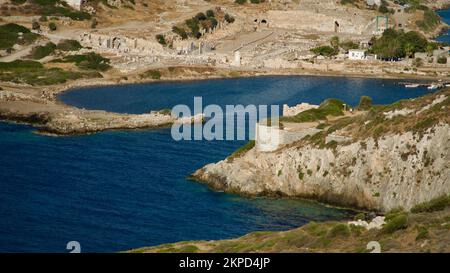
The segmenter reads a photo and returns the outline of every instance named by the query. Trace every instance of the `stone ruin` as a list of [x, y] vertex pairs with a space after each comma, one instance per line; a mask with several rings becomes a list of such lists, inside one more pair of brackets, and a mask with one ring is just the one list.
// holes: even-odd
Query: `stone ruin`
[[80, 37], [80, 41], [83, 45], [91, 47], [97, 49], [110, 51], [118, 53], [128, 53], [138, 55], [146, 55], [159, 53], [163, 51], [163, 47], [158, 43], [154, 41], [150, 41], [142, 38], [131, 38], [123, 36], [113, 36], [104, 34], [92, 33], [83, 33]]

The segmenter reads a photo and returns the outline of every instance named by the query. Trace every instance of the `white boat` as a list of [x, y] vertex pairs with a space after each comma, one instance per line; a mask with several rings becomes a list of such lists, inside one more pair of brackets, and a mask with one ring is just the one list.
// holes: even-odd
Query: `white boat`
[[435, 90], [439, 88], [439, 86], [435, 84], [433, 84], [429, 86], [426, 88], [429, 90]]
[[406, 83], [405, 88], [416, 88], [420, 86], [419, 84], [407, 84]]

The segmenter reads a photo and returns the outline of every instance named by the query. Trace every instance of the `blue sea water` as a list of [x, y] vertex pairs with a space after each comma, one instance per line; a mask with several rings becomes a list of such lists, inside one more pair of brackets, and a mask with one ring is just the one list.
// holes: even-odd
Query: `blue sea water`
[[[450, 24], [450, 9], [445, 9], [447, 10], [440, 10], [437, 12], [442, 19], [445, 23]], [[438, 37], [436, 40], [440, 42], [445, 42], [450, 44], [450, 29], [448, 29], [447, 32]]]
[[[292, 200], [274, 200], [262, 198], [245, 198], [230, 194], [211, 191], [203, 185], [187, 180], [187, 176], [205, 164], [222, 160], [246, 141], [185, 141], [177, 142], [171, 139], [170, 129], [113, 131], [83, 136], [51, 137], [34, 134], [31, 127], [0, 122], [0, 252], [68, 252], [65, 248], [68, 241], [79, 241], [83, 252], [111, 252], [184, 240], [222, 239], [240, 236], [256, 230], [284, 230], [300, 226], [312, 220], [316, 221], [349, 218], [353, 212], [328, 207], [311, 202]], [[357, 103], [361, 95], [371, 96], [376, 104], [390, 103], [400, 99], [416, 97], [427, 93], [426, 88], [406, 89], [393, 80], [320, 77], [259, 77], [251, 78], [96, 87], [79, 89], [62, 94], [60, 99], [66, 103], [91, 109], [101, 109], [118, 112], [139, 113], [170, 107], [179, 103], [192, 104], [194, 96], [199, 95], [203, 97], [204, 104], [295, 104], [301, 102], [318, 103], [329, 97], [340, 98], [353, 105]]]

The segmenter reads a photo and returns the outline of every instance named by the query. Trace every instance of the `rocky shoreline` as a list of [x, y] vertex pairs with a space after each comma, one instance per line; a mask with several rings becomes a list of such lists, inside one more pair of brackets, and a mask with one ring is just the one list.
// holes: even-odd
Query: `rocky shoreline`
[[[449, 122], [450, 110], [448, 105], [450, 89], [403, 103], [402, 108], [410, 110], [391, 119], [378, 117], [373, 120], [366, 117], [374, 114], [370, 112], [361, 120], [355, 118], [354, 124], [343, 121], [343, 125], [335, 122], [336, 126], [343, 126], [339, 132], [352, 140], [342, 143], [323, 143], [318, 145], [307, 138], [290, 145], [283, 146], [273, 152], [259, 152], [257, 148], [253, 148], [240, 157], [226, 159], [219, 162], [207, 165], [193, 173], [191, 178], [208, 185], [211, 189], [252, 196], [281, 196], [311, 199], [341, 206], [379, 211], [388, 211], [395, 208], [401, 207], [407, 210], [420, 203], [430, 200], [450, 191], [450, 127]], [[360, 133], [372, 126], [376, 126], [373, 132]], [[386, 130], [380, 136], [377, 127]], [[411, 124], [409, 128], [404, 128], [402, 122]], [[311, 139], [318, 139], [323, 136], [310, 136]], [[399, 108], [391, 113], [402, 113]], [[369, 125], [374, 122], [380, 122], [380, 125]], [[384, 116], [387, 111], [377, 114]]]
[[85, 134], [114, 129], [133, 129], [152, 128], [171, 125], [175, 120], [168, 114], [163, 115], [155, 111], [148, 114], [138, 115], [130, 115], [98, 111], [85, 110], [66, 105], [57, 99], [57, 95], [74, 88], [128, 84], [180, 81], [188, 81], [242, 77], [275, 76], [328, 76], [397, 79], [430, 80], [436, 80], [435, 76], [403, 74], [371, 74], [348, 72], [305, 70], [286, 69], [282, 70], [224, 70], [212, 69], [212, 73], [202, 74], [193, 74], [188, 71], [183, 75], [178, 75], [174, 77], [164, 77], [159, 80], [153, 80], [132, 78], [125, 80], [121, 77], [115, 78], [84, 80], [79, 80], [53, 86], [36, 87], [18, 84], [6, 83], [2, 84], [0, 100], [0, 120], [28, 124], [38, 127], [40, 133], [55, 135]]

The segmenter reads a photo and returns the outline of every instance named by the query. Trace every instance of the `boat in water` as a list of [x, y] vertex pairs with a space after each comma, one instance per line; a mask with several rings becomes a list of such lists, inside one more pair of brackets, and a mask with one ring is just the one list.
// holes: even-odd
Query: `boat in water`
[[405, 88], [416, 88], [420, 86], [419, 84], [407, 84], [406, 83]]
[[436, 90], [442, 87], [444, 87], [440, 84], [433, 84], [429, 86], [426, 88], [429, 90]]

